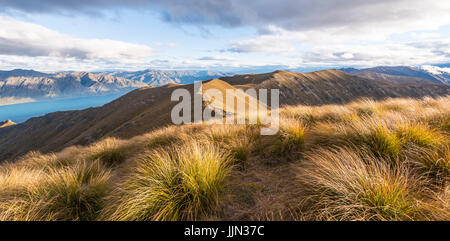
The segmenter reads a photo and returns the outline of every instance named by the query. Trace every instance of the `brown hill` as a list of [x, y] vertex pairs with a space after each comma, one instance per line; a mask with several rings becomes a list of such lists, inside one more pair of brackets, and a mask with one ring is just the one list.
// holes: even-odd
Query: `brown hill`
[[375, 80], [369, 79], [347, 74], [339, 70], [325, 70], [305, 74], [281, 71], [264, 74], [237, 75], [230, 77], [225, 77], [221, 79], [237, 87], [246, 89], [251, 88], [261, 89], [262, 88], [271, 89], [276, 88], [280, 89], [280, 104], [290, 105], [295, 104], [319, 105], [335, 103], [339, 104], [346, 103], [355, 99], [366, 97], [376, 99], [382, 99], [388, 97], [412, 97], [416, 98], [426, 96], [440, 96], [450, 94], [450, 87], [441, 84], [429, 83], [424, 84], [412, 83], [401, 83], [389, 81]]
[[429, 79], [416, 77], [409, 76], [389, 75], [391, 74], [380, 73], [369, 71], [364, 71], [353, 74], [355, 75], [364, 78], [368, 79], [377, 80], [383, 82], [383, 81], [392, 84], [410, 83], [423, 84], [429, 84], [436, 83], [436, 82]]
[[[135, 90], [102, 107], [85, 109], [80, 111], [67, 111], [51, 113], [41, 117], [33, 118], [24, 123], [9, 127], [0, 129], [0, 160], [13, 159], [31, 150], [37, 150], [43, 152], [58, 151], [65, 147], [75, 145], [85, 145], [108, 136], [124, 138], [130, 138], [160, 127], [171, 124], [170, 117], [171, 111], [176, 102], [170, 101], [171, 92], [178, 88], [185, 88], [193, 94], [193, 85], [170, 85], [154, 88], [148, 87]], [[331, 103], [344, 103], [362, 97], [367, 97], [378, 99], [389, 97], [414, 97], [446, 95], [450, 94], [450, 86], [438, 84], [395, 84], [356, 77], [337, 70], [327, 70], [305, 74], [280, 71], [264, 74], [238, 75], [231, 77], [211, 80], [204, 83], [203, 89], [216, 88], [221, 90], [239, 88], [255, 88], [280, 89], [280, 104], [294, 104], [321, 105]], [[234, 111], [225, 105], [226, 112]], [[241, 98], [246, 96], [236, 96]]]

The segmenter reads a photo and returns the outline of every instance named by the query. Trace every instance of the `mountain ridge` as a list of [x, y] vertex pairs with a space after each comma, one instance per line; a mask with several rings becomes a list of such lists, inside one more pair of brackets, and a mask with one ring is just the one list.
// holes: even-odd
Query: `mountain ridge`
[[[402, 82], [408, 81], [408, 78], [412, 78], [411, 81], [416, 82], [429, 82], [431, 81], [437, 83], [450, 84], [450, 73], [446, 72], [445, 68], [441, 68], [436, 66], [431, 66], [425, 65], [417, 68], [412, 66], [379, 66], [375, 67], [358, 69], [356, 68], [341, 68], [341, 70], [347, 73], [364, 77], [369, 77], [373, 79], [379, 78], [384, 79], [388, 78]], [[388, 76], [382, 76], [384, 75], [390, 75]]]
[[231, 73], [211, 71], [205, 70], [166, 70], [148, 69], [138, 71], [126, 71], [106, 72], [102, 74], [105, 74], [115, 76], [143, 82], [151, 86], [157, 87], [165, 85], [170, 83], [177, 84], [191, 84], [197, 81], [201, 81], [218, 78], [231, 74]]

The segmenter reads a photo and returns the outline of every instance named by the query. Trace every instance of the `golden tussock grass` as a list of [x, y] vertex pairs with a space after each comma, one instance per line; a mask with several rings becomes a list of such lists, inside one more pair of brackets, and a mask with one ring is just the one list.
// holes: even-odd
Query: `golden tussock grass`
[[17, 168], [12, 167], [2, 171], [0, 178], [0, 184], [2, 187], [2, 191], [0, 195], [0, 220], [92, 220], [96, 218], [102, 206], [103, 200], [107, 190], [107, 185], [110, 175], [108, 168], [99, 162], [95, 161], [93, 162], [79, 162], [73, 165], [60, 167], [49, 167], [45, 170], [24, 166]]
[[197, 124], [167, 127], [126, 140], [108, 137], [87, 146], [74, 146], [57, 153], [30, 152], [14, 162], [0, 164], [0, 220], [236, 220], [450, 220], [450, 196], [449, 192], [450, 146], [449, 139], [450, 97], [419, 99], [387, 99], [379, 102], [366, 99], [343, 105], [307, 106], [288, 106], [280, 108], [280, 132], [273, 136], [260, 136], [259, 132], [264, 123], [241, 125]]
[[313, 216], [320, 220], [412, 220], [426, 218], [421, 216], [423, 207], [417, 202], [422, 198], [427, 189], [422, 179], [408, 172], [407, 168], [401, 165], [391, 165], [392, 161], [378, 158], [371, 154], [363, 151], [358, 153], [349, 148], [338, 148], [334, 149], [320, 149], [307, 155], [307, 166], [302, 169], [300, 179], [307, 189], [309, 205], [304, 205]]
[[227, 154], [217, 146], [193, 142], [167, 149], [159, 149], [147, 152], [137, 157], [137, 163], [128, 176], [118, 186], [113, 192], [104, 213], [103, 219], [114, 220], [194, 220], [204, 218], [219, 204], [219, 194], [224, 184], [224, 180], [230, 170], [230, 164]]

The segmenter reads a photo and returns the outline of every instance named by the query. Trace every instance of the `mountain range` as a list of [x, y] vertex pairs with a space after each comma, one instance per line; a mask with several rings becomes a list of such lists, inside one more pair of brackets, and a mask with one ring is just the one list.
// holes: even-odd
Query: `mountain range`
[[[231, 73], [196, 70], [160, 70], [148, 69], [140, 71], [115, 71], [95, 72], [91, 73], [85, 72], [68, 72], [46, 73], [30, 70], [17, 69], [9, 71], [0, 71], [0, 105], [19, 103], [51, 98], [64, 98], [99, 95], [104, 95], [114, 93], [125, 93], [137, 88], [149, 86], [157, 87], [169, 84], [191, 84], [197, 81], [202, 81], [210, 79], [221, 78], [232, 75]], [[342, 71], [362, 78], [386, 83], [395, 84], [405, 83], [426, 84], [435, 83], [450, 84], [450, 68], [427, 65], [419, 67], [403, 66], [381, 66], [377, 67], [360, 69], [352, 68], [343, 68]], [[334, 98], [344, 98], [335, 96]]]
[[0, 105], [11, 104], [51, 98], [66, 98], [99, 95], [104, 95], [114, 93], [128, 92], [137, 88], [149, 86], [160, 86], [172, 83], [187, 84], [192, 83], [198, 80], [204, 80], [221, 77], [225, 75], [224, 73], [205, 71], [176, 71], [148, 70], [133, 72], [103, 72], [99, 73], [75, 72], [44, 73], [32, 70], [15, 69], [10, 71], [0, 71]]
[[154, 87], [162, 86], [168, 84], [191, 84], [196, 81], [203, 80], [207, 80], [226, 76], [231, 75], [231, 73], [196, 70], [162, 70], [146, 69], [146, 70], [131, 72], [124, 71], [112, 72], [102, 72], [102, 74], [113, 75], [111, 76], [119, 77], [142, 82]]
[[[170, 84], [162, 87], [144, 87], [133, 91], [101, 107], [87, 109], [79, 111], [66, 111], [51, 113], [41, 117], [32, 118], [23, 123], [6, 127], [0, 129], [0, 160], [13, 159], [29, 151], [34, 150], [45, 152], [57, 151], [69, 146], [78, 145], [86, 145], [108, 136], [123, 138], [130, 138], [171, 124], [170, 117], [172, 108], [176, 103], [171, 101], [171, 94], [175, 89], [184, 88], [193, 93], [193, 85]], [[421, 83], [379, 79], [375, 80], [349, 74], [339, 70], [323, 70], [304, 74], [284, 71], [279, 71], [263, 74], [256, 74], [238, 75], [209, 80], [204, 82], [204, 89], [215, 88], [223, 91], [236, 88], [280, 89], [280, 105], [311, 105], [340, 104], [363, 98], [382, 99], [390, 97], [409, 97], [420, 98], [426, 96], [445, 96], [450, 94], [450, 86], [432, 81]]]
[[422, 83], [433, 82], [437, 83], [450, 84], [450, 68], [427, 65], [419, 67], [405, 66], [382, 66], [370, 68], [357, 69], [355, 68], [346, 68], [340, 69], [347, 73], [371, 79], [386, 80], [393, 80], [399, 82], [409, 82]]
[[51, 98], [65, 98], [96, 95], [103, 95], [112, 93], [125, 92], [138, 88], [148, 86], [141, 82], [108, 75], [96, 74], [85, 72], [63, 73], [48, 74], [30, 70], [18, 70], [8, 71], [0, 71], [0, 104], [9, 104], [17, 102], [24, 102], [24, 99], [28, 101]]

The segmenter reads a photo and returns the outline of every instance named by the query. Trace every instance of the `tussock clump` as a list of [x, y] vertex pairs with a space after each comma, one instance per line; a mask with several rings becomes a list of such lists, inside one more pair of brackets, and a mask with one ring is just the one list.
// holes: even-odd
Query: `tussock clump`
[[280, 126], [280, 133], [281, 141], [280, 152], [292, 151], [295, 150], [299, 151], [303, 150], [305, 142], [305, 131], [306, 127], [302, 122], [292, 119], [287, 119], [282, 122]]
[[106, 164], [111, 165], [117, 164], [123, 162], [126, 158], [126, 150], [125, 146], [120, 140], [113, 138], [107, 138], [92, 145], [89, 149], [90, 155], [89, 159], [94, 160], [99, 160]]
[[55, 168], [61, 167], [68, 166], [74, 163], [74, 160], [64, 156], [59, 156], [55, 154], [52, 153], [44, 155], [39, 152], [34, 152], [32, 151], [17, 161], [16, 165], [35, 169], [47, 170], [51, 170]]
[[208, 126], [208, 128], [206, 132], [206, 137], [211, 141], [217, 143], [229, 143], [242, 136], [246, 136], [252, 138], [252, 134], [250, 128], [245, 125], [225, 125], [213, 124]]
[[380, 159], [367, 152], [357, 153], [351, 149], [345, 148], [339, 148], [334, 150], [321, 149], [309, 154], [307, 158], [307, 165], [302, 171], [300, 178], [302, 182], [308, 189], [307, 197], [310, 202], [308, 208], [317, 219], [324, 220], [408, 220], [421, 219], [421, 207], [417, 205], [417, 200], [426, 189], [420, 178], [414, 177], [401, 165], [391, 166], [390, 161]]
[[321, 123], [315, 127], [312, 134], [314, 142], [319, 145], [328, 145], [332, 144], [337, 145], [348, 145], [349, 143], [356, 148], [363, 146], [370, 146], [374, 153], [389, 156], [395, 156], [399, 155], [402, 147], [402, 144], [396, 133], [389, 128], [390, 124], [377, 118], [363, 118], [362, 120], [354, 122], [342, 124]]
[[447, 132], [447, 134], [450, 134], [450, 115], [438, 115], [440, 116], [436, 116], [429, 119], [429, 124], [434, 127], [437, 128], [441, 129], [443, 131]]
[[93, 162], [82, 162], [70, 167], [63, 168], [52, 172], [48, 175], [44, 188], [41, 192], [49, 199], [46, 208], [49, 212], [55, 212], [57, 220], [94, 220], [102, 208], [103, 200], [107, 192], [107, 185], [110, 175], [108, 170], [101, 162], [95, 161]]
[[237, 163], [246, 165], [245, 164], [245, 163], [248, 159], [252, 149], [252, 143], [249, 139], [248, 137], [243, 137], [232, 142], [232, 143], [230, 147], [225, 149], [229, 149], [230, 153], [235, 161]]
[[99, 162], [95, 161], [93, 162], [80, 162], [71, 166], [66, 166], [59, 168], [47, 169], [46, 171], [27, 168], [14, 169], [13, 168], [3, 172], [0, 181], [3, 187], [0, 196], [0, 220], [94, 220], [102, 207], [103, 199], [107, 192], [107, 184], [110, 175], [108, 169]]
[[391, 156], [395, 156], [399, 155], [402, 145], [400, 139], [393, 132], [383, 125], [379, 125], [371, 130], [369, 135], [366, 137], [370, 146], [377, 152], [383, 155]]
[[188, 138], [186, 132], [190, 132], [189, 128], [182, 129], [176, 126], [174, 127], [168, 127], [146, 134], [141, 137], [135, 138], [134, 142], [140, 143], [139, 142], [143, 143], [144, 149], [149, 149], [167, 146], [169, 146], [175, 143], [179, 143]]
[[429, 220], [443, 220], [447, 221], [450, 220], [450, 186], [447, 186], [443, 191], [436, 193], [432, 197], [430, 201], [421, 203], [425, 208], [426, 215], [429, 217]]
[[427, 148], [420, 146], [412, 145], [407, 148], [406, 155], [409, 161], [416, 165], [425, 172], [434, 174], [434, 176], [441, 177], [448, 180], [450, 173], [450, 146], [448, 145], [442, 147], [438, 149], [433, 149]]
[[254, 141], [258, 138], [258, 134], [255, 132], [259, 131], [258, 127], [254, 125], [210, 125], [205, 135], [200, 136], [197, 140], [203, 142], [211, 142], [218, 145], [225, 150], [230, 153], [231, 157], [235, 160], [235, 163], [245, 165], [245, 161], [247, 161], [252, 150], [254, 145]]
[[230, 164], [227, 158], [228, 154], [223, 152], [218, 146], [194, 142], [167, 149], [156, 149], [142, 154], [136, 161], [136, 166], [126, 178], [120, 183], [106, 209], [103, 218], [113, 220], [194, 220], [204, 218], [218, 206], [220, 193], [224, 185], [224, 180], [230, 170]]
[[371, 116], [382, 113], [384, 110], [380, 104], [371, 99], [364, 99], [357, 102], [350, 104], [350, 108], [353, 108], [359, 116], [366, 117]]
[[351, 109], [346, 106], [338, 105], [326, 105], [324, 106], [317, 107], [305, 106], [286, 106], [280, 110], [280, 117], [287, 119], [295, 119], [300, 121], [306, 125], [311, 125], [320, 122], [328, 122], [337, 123], [350, 120], [355, 117]]
[[401, 138], [402, 142], [406, 143], [411, 142], [420, 146], [427, 147], [432, 147], [436, 148], [445, 145], [449, 143], [449, 140], [437, 130], [431, 129], [426, 125], [418, 123], [407, 123], [399, 126], [397, 132], [399, 137]]

